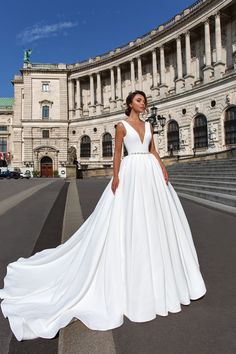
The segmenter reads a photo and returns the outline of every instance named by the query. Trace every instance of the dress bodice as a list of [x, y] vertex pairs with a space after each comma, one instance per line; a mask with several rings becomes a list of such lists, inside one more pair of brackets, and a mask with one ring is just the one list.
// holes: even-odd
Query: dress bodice
[[149, 122], [145, 122], [145, 131], [144, 135], [143, 142], [141, 141], [139, 133], [126, 121], [122, 119], [121, 123], [122, 122], [126, 130], [126, 134], [124, 137], [124, 143], [126, 148], [128, 152], [128, 154], [139, 152], [144, 152], [148, 153], [149, 151], [149, 146], [151, 139], [152, 136], [150, 128], [150, 124]]

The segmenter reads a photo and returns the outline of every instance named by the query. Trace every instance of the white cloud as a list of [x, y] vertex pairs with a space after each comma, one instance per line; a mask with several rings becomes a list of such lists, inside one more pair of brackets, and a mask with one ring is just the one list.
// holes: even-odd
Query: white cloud
[[40, 39], [45, 38], [56, 36], [57, 36], [59, 32], [64, 32], [66, 28], [67, 29], [69, 29], [78, 26], [77, 22], [74, 22], [69, 21], [65, 22], [62, 22], [50, 25], [36, 24], [31, 27], [26, 28], [17, 35], [17, 37], [20, 41], [22, 44], [29, 43], [33, 42]]

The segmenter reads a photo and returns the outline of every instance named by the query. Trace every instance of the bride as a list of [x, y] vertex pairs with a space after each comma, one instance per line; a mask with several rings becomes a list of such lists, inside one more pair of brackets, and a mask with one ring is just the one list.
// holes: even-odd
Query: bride
[[[206, 291], [190, 229], [185, 213], [178, 197], [168, 178], [168, 173], [155, 148], [152, 128], [149, 122], [143, 122], [139, 116], [148, 107], [145, 92], [136, 91], [129, 94], [126, 100], [127, 108], [125, 112], [128, 118], [120, 121], [116, 126], [113, 176], [101, 196], [93, 212], [69, 240], [55, 248], [46, 249], [28, 258], [20, 258], [7, 266], [7, 273], [4, 280], [4, 287], [0, 290], [1, 306], [4, 316], [8, 318], [12, 330], [17, 339], [52, 338], [73, 319], [79, 319], [91, 330], [107, 330], [122, 326], [125, 316], [136, 322], [143, 322], [155, 319], [156, 315], [167, 316], [169, 312], [181, 312], [181, 304], [188, 305], [190, 301], [202, 297]], [[122, 145], [123, 141], [129, 154], [121, 159]]]

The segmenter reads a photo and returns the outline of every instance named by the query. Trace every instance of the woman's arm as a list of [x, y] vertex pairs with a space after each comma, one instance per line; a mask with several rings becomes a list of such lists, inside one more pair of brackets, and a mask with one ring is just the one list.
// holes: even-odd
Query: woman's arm
[[123, 139], [125, 135], [126, 132], [124, 127], [122, 123], [120, 122], [116, 124], [115, 141], [115, 145], [113, 161], [113, 173], [112, 190], [114, 194], [117, 187], [118, 187], [119, 181], [118, 175], [119, 173], [121, 159], [122, 147], [123, 143]]
[[154, 141], [153, 136], [153, 129], [150, 123], [148, 124], [150, 124], [150, 128], [152, 133], [152, 138], [149, 146], [149, 150], [156, 158], [159, 162], [163, 172], [164, 176], [165, 179], [167, 184], [168, 184], [168, 179], [169, 179], [167, 170], [158, 153], [156, 150]]

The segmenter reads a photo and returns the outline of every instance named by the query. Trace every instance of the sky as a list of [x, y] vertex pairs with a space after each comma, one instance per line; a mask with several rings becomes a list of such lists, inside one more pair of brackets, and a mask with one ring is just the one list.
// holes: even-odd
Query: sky
[[23, 64], [24, 49], [32, 49], [30, 60], [34, 63], [73, 63], [99, 55], [125, 44], [147, 33], [154, 28], [165, 22], [195, 2], [191, 0], [167, 0], [161, 1], [157, 0], [133, 1], [121, 0], [117, 1], [105, 0], [93, 1], [85, 0], [81, 1], [77, 0], [42, 0], [38, 1], [32, 0], [9, 0], [1, 2], [0, 21], [1, 47], [0, 60], [0, 97], [13, 97], [13, 86], [11, 82], [15, 75], [19, 74]]

